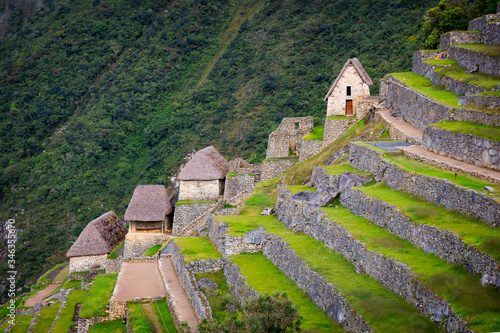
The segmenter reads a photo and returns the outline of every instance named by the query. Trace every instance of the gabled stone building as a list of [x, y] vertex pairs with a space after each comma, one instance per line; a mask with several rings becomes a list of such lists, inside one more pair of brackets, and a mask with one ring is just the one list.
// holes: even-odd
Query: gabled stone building
[[172, 212], [172, 210], [166, 188], [162, 185], [139, 185], [135, 189], [131, 200], [125, 214], [125, 220], [129, 221], [129, 231], [132, 233], [164, 233], [171, 229], [171, 220], [168, 215]]
[[363, 67], [360, 61], [356, 58], [352, 58], [347, 61], [335, 81], [326, 95], [323, 101], [327, 101], [327, 116], [343, 115], [352, 116], [357, 114], [358, 102], [370, 96], [369, 86], [373, 85], [373, 82]]
[[127, 229], [123, 223], [113, 211], [109, 211], [96, 219], [88, 223], [72, 246], [65, 255], [70, 258], [70, 272], [88, 271], [94, 267], [105, 268], [108, 254], [120, 243], [124, 240], [127, 233]]
[[196, 201], [200, 200], [207, 201], [217, 201], [224, 191], [225, 180], [230, 168], [229, 164], [224, 158], [213, 146], [209, 146], [195, 153], [191, 159], [180, 172], [178, 178], [180, 182], [179, 189], [179, 200], [189, 200]]

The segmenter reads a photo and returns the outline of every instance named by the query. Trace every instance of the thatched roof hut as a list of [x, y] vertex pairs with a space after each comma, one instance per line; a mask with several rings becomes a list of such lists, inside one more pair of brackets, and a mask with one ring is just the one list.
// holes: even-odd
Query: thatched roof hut
[[181, 171], [178, 177], [179, 180], [186, 180], [190, 181], [195, 180], [217, 180], [225, 178], [230, 169], [230, 165], [224, 158], [213, 146], [209, 146], [195, 153], [191, 159]]
[[172, 210], [166, 188], [162, 185], [139, 185], [135, 189], [131, 200], [125, 214], [125, 220], [130, 221], [137, 221], [146, 222], [161, 221], [165, 220], [166, 215], [170, 214]]
[[66, 255], [68, 257], [73, 257], [99, 255], [110, 253], [118, 244], [124, 240], [128, 231], [123, 223], [113, 211], [109, 211], [87, 224], [87, 225], [69, 250]]
[[332, 93], [337, 85], [337, 84], [339, 80], [343, 75], [347, 67], [351, 65], [354, 66], [354, 67], [364, 83], [365, 83], [369, 86], [373, 85], [373, 82], [359, 60], [360, 59], [354, 58], [352, 58], [347, 61], [344, 65], [340, 73], [337, 77], [324, 99], [324, 101], [327, 101], [329, 97]]

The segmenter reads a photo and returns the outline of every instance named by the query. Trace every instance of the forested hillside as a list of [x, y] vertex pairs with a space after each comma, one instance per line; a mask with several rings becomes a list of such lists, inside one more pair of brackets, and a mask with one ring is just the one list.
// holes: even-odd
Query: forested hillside
[[228, 159], [238, 156], [257, 162], [263, 159], [269, 133], [276, 128], [283, 117], [313, 115], [320, 123], [326, 109], [323, 97], [348, 58], [358, 57], [375, 83], [371, 92], [378, 95], [378, 81], [385, 73], [410, 70], [412, 52], [423, 44], [423, 14], [438, 1], [379, 0], [255, 1], [209, 0], [157, 1], [117, 0], [43, 0], [35, 13], [14, 7], [16, 2], [0, 4], [0, 12], [9, 11], [9, 25], [0, 44], [1, 74], [0, 105], [0, 153], [1, 219], [15, 218], [17, 227], [22, 229], [17, 244], [17, 261], [21, 284], [38, 275], [43, 269], [62, 259], [65, 252], [88, 222], [108, 210], [113, 210], [122, 218], [136, 184], [167, 184], [171, 174], [176, 172], [181, 159], [191, 150], [213, 145]]

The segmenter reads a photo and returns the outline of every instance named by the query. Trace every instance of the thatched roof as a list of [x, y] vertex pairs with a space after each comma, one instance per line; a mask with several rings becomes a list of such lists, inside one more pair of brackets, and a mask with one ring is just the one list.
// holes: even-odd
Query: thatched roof
[[110, 253], [118, 244], [124, 240], [128, 230], [122, 222], [113, 211], [109, 211], [87, 224], [80, 235], [66, 254], [67, 257], [72, 257], [98, 255]]
[[179, 180], [215, 180], [225, 178], [230, 168], [229, 163], [224, 158], [213, 146], [209, 146], [195, 153], [191, 159], [181, 171], [178, 177]]
[[131, 200], [125, 214], [125, 220], [130, 221], [135, 221], [148, 222], [165, 220], [165, 218], [172, 210], [166, 188], [162, 185], [139, 185], [135, 189]]
[[339, 80], [342, 76], [344, 72], [349, 65], [353, 65], [356, 70], [363, 81], [364, 82], [370, 86], [374, 84], [373, 83], [371, 79], [365, 70], [358, 58], [352, 58], [347, 61], [343, 67], [340, 73], [337, 77], [335, 81], [326, 95], [323, 101], [327, 101], [328, 97], [331, 95]]

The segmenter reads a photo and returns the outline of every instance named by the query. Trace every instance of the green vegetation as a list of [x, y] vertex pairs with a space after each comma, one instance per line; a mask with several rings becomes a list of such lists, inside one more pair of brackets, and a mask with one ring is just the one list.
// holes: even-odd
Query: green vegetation
[[179, 247], [182, 254], [186, 262], [190, 262], [195, 260], [206, 259], [213, 259], [217, 260], [223, 258], [219, 252], [211, 242], [208, 237], [179, 237], [175, 239], [175, 244]]
[[[461, 173], [456, 173], [438, 168], [434, 166], [414, 160], [402, 155], [397, 156], [386, 156], [385, 159], [396, 164], [405, 170], [408, 171], [448, 180], [458, 185], [472, 189], [476, 191], [500, 200], [500, 185], [494, 183], [490, 183], [476, 177]], [[495, 192], [490, 192], [484, 189], [485, 186], [490, 186], [494, 188]]]
[[88, 295], [88, 291], [84, 290], [79, 290], [77, 291], [73, 291], [69, 294], [66, 305], [62, 311], [60, 317], [56, 323], [54, 327], [54, 332], [69, 332], [71, 326], [77, 325], [77, 323], [72, 321], [75, 313], [75, 306], [82, 303], [86, 300]]
[[215, 204], [216, 202], [217, 201], [212, 201], [194, 200], [179, 200], [178, 202], [177, 200], [176, 206], [180, 205], [195, 204]]
[[486, 92], [478, 94], [475, 95], [491, 96], [500, 96], [500, 91], [491, 92], [490, 90], [490, 92]]
[[68, 289], [75, 288], [76, 290], [80, 290], [81, 288], [81, 280], [68, 280], [64, 285], [64, 289]]
[[[319, 310], [315, 304], [308, 298], [307, 294], [303, 291], [291, 280], [284, 274], [270, 261], [261, 253], [256, 253], [252, 254], [244, 254], [230, 257], [231, 261], [237, 265], [241, 270], [242, 274], [247, 280], [248, 285], [255, 288], [260, 294], [273, 294], [277, 292], [285, 292], [292, 302], [298, 309], [299, 314], [303, 317], [302, 328], [307, 331], [318, 332], [343, 332], [340, 325], [329, 319], [325, 312]], [[259, 270], [254, 268], [259, 266]]]
[[174, 324], [172, 316], [170, 311], [168, 308], [165, 297], [155, 302], [151, 303], [151, 307], [153, 307], [155, 312], [156, 317], [158, 321], [159, 325], [162, 329], [167, 328], [163, 331], [166, 333], [177, 333], [177, 330]]
[[338, 119], [356, 119], [356, 115], [351, 116], [341, 115], [336, 115], [332, 116], [329, 116], [325, 118], [328, 119], [335, 120]]
[[480, 72], [473, 73], [471, 74], [467, 74], [467, 69], [459, 66], [455, 60], [431, 60], [423, 61], [438, 67], [434, 69], [441, 77], [444, 76], [450, 77], [460, 81], [480, 86], [485, 88], [489, 90], [494, 89], [500, 84], [500, 76], [497, 76]]
[[290, 186], [286, 187], [290, 190], [291, 193], [295, 194], [302, 191], [309, 191], [315, 193], [317, 189], [315, 187], [296, 185], [298, 186]]
[[53, 267], [44, 273], [38, 280], [39, 283], [51, 283], [52, 281], [46, 277], [50, 274], [50, 273], [58, 269], [63, 266], [68, 264], [69, 266], [69, 262], [65, 262], [58, 264]]
[[114, 289], [116, 282], [118, 274], [114, 273], [115, 274], [102, 274], [97, 276], [94, 281], [91, 289], [81, 309], [80, 316], [82, 318], [101, 317], [107, 315], [106, 311], [106, 307], [108, 304]]
[[130, 326], [135, 332], [140, 333], [150, 333], [150, 325], [147, 320], [143, 313], [143, 309], [141, 309], [141, 304], [136, 302], [130, 302], [128, 303]]
[[265, 162], [278, 161], [289, 160], [295, 162], [297, 162], [299, 158], [296, 156], [290, 156], [288, 157], [279, 157], [267, 158], [262, 161]]
[[429, 203], [422, 199], [414, 197], [406, 193], [391, 189], [384, 183], [376, 183], [357, 188], [371, 197], [379, 199], [395, 206], [406, 216], [416, 223], [420, 223], [434, 226], [440, 229], [449, 230], [459, 235], [462, 240], [467, 244], [473, 245], [484, 251], [497, 260], [500, 260], [500, 249], [486, 245], [495, 243], [495, 238], [500, 238], [500, 230], [497, 228], [492, 228], [485, 224], [475, 219], [463, 216], [457, 212], [450, 211], [445, 208]]
[[349, 210], [337, 204], [337, 208], [323, 208], [329, 218], [343, 226], [352, 233], [353, 237], [361, 242], [368, 249], [408, 265], [411, 270], [417, 274], [419, 280], [449, 303], [456, 313], [463, 318], [467, 318], [471, 329], [481, 332], [493, 331], [500, 326], [500, 300], [497, 289], [492, 286], [486, 288], [482, 287], [478, 276], [468, 274], [467, 270], [459, 266], [449, 264], [432, 253], [426, 253], [422, 250], [414, 247], [411, 243], [403, 240], [363, 218], [352, 214]]
[[123, 248], [124, 244], [125, 241], [122, 241], [121, 243], [116, 246], [113, 250], [107, 257], [109, 259], [114, 259], [118, 258], [118, 254], [117, 256], [116, 252]]
[[442, 129], [460, 133], [466, 133], [477, 136], [496, 141], [500, 141], [500, 127], [496, 126], [489, 126], [478, 123], [467, 122], [449, 121], [442, 121], [438, 123], [430, 125], [431, 126], [438, 127]]
[[48, 332], [50, 329], [57, 313], [58, 313], [61, 302], [59, 301], [53, 304], [49, 307], [45, 307], [41, 309], [39, 313], [40, 315], [36, 324], [34, 331], [37, 332]]
[[232, 303], [233, 301], [227, 282], [224, 275], [223, 271], [217, 271], [219, 272], [199, 273], [195, 274], [195, 276], [198, 281], [203, 278], [207, 278], [211, 280], [217, 284], [217, 290], [203, 290], [206, 295], [211, 307], [213, 316], [217, 320], [222, 321], [228, 317], [227, 307], [228, 303]]
[[389, 74], [411, 88], [416, 90], [437, 101], [452, 107], [458, 107], [458, 96], [452, 92], [446, 90], [444, 86], [433, 86], [430, 80], [424, 77], [419, 75], [412, 72], [405, 72], [403, 73], [395, 73]]
[[495, 57], [500, 57], [500, 46], [498, 45], [490, 45], [479, 43], [477, 44], [458, 44], [455, 46], [466, 48], [471, 50], [480, 52], [488, 54]]
[[126, 325], [124, 324], [122, 319], [117, 319], [117, 320], [101, 322], [94, 325], [90, 327], [89, 333], [125, 333], [127, 332], [126, 327]]
[[157, 244], [148, 249], [146, 253], [143, 255], [146, 257], [152, 256], [157, 253], [162, 248], [162, 244]]
[[54, 279], [53, 283], [60, 283], [64, 282], [67, 277], [69, 273], [69, 265], [68, 265], [60, 271]]
[[311, 133], [304, 136], [303, 139], [306, 140], [323, 141], [324, 127], [325, 126], [320, 126], [322, 127], [314, 127], [311, 132]]
[[385, 155], [389, 152], [383, 149], [367, 143], [362, 141], [359, 141], [355, 143], [357, 144], [370, 149], [377, 152], [381, 153]]
[[349, 164], [348, 163], [344, 163], [344, 164], [328, 166], [324, 166], [323, 168], [327, 171], [327, 174], [334, 175], [340, 175], [344, 173], [345, 172], [349, 172], [359, 174], [360, 176], [367, 177], [373, 177], [372, 173], [365, 172], [353, 167]]
[[[341, 3], [323, 0], [305, 4], [302, 0], [288, 2], [223, 0], [216, 2], [191, 0], [172, 2], [115, 0], [107, 1], [82, 0], [76, 4], [68, 0], [46, 3], [35, 13], [25, 12], [15, 2], [6, 25], [8, 30], [0, 47], [0, 74], [2, 85], [0, 92], [0, 182], [1, 218], [5, 220], [15, 215], [20, 207], [31, 207], [15, 223], [22, 231], [19, 236], [19, 286], [32, 281], [45, 270], [65, 259], [64, 254], [86, 224], [101, 214], [103, 207], [123, 215], [136, 184], [167, 184], [171, 173], [176, 172], [183, 157], [191, 150], [213, 145], [228, 159], [238, 156], [259, 163], [264, 157], [269, 133], [285, 117], [311, 115], [320, 120], [324, 117], [325, 107], [322, 98], [347, 59], [357, 56], [373, 80], [372, 92], [378, 91], [378, 80], [384, 73], [411, 69], [411, 54], [422, 45], [422, 15], [437, 1], [405, 2], [394, 0], [372, 4], [359, 0]], [[6, 265], [2, 262], [0, 278], [5, 279]]]
[[226, 205], [225, 203], [224, 208], [236, 208], [238, 207], [233, 205], [227, 204]]
[[26, 333], [34, 316], [30, 315], [16, 315], [15, 324], [16, 325], [10, 325], [11, 327], [10, 333]]
[[423, 29], [426, 39], [424, 47], [432, 49], [436, 48], [439, 43], [439, 39], [441, 35], [449, 31], [466, 30], [468, 26], [469, 21], [486, 14], [496, 13], [497, 0], [441, 0], [438, 6], [427, 11], [425, 18], [426, 20], [423, 26]]

